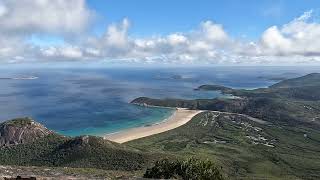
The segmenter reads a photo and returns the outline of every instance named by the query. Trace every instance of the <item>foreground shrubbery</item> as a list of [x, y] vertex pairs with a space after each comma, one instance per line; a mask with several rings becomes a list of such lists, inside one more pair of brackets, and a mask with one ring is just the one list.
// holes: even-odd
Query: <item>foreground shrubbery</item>
[[190, 158], [190, 159], [182, 161], [177, 160], [175, 161], [171, 161], [167, 159], [164, 159], [155, 163], [154, 167], [147, 169], [146, 173], [144, 174], [144, 178], [153, 178], [162, 179], [160, 178], [168, 179], [173, 178], [191, 180], [220, 180], [224, 179], [219, 169], [210, 161], [205, 161], [199, 160], [192, 158]]

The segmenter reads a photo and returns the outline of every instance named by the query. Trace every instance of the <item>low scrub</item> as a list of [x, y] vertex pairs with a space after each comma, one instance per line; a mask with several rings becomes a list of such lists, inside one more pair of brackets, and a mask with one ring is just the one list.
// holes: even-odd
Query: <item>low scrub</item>
[[146, 171], [144, 175], [144, 178], [169, 179], [174, 178], [178, 179], [195, 180], [222, 180], [223, 178], [219, 168], [216, 167], [212, 162], [207, 160], [205, 161], [200, 160], [193, 158], [191, 158], [187, 160], [177, 160], [173, 161], [166, 159], [161, 160], [156, 162], [154, 166]]

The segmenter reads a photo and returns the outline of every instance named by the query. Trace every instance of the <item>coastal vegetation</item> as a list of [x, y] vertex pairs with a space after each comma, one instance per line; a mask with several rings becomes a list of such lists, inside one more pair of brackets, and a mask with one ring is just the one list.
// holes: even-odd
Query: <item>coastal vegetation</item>
[[145, 178], [166, 179], [181, 179], [200, 180], [198, 179], [205, 180], [220, 180], [224, 179], [220, 171], [212, 162], [207, 160], [205, 161], [198, 160], [194, 158], [191, 158], [187, 160], [177, 160], [171, 161], [167, 159], [164, 159], [156, 162], [154, 166], [152, 168], [148, 168], [146, 172], [143, 177]]
[[[153, 162], [163, 158], [169, 158], [181, 163], [178, 159], [183, 157], [178, 157], [172, 154], [142, 151], [132, 147], [112, 142], [99, 137], [89, 136], [82, 136], [73, 138], [67, 137], [53, 133], [43, 137], [37, 138], [32, 142], [0, 147], [0, 165], [10, 166], [12, 172], [17, 165], [17, 169], [22, 169], [18, 166], [40, 167], [49, 167], [54, 172], [69, 175], [73, 175], [89, 177], [109, 177], [113, 174], [114, 176], [121, 175], [120, 178], [126, 177], [130, 177], [135, 175], [142, 176], [146, 168], [152, 166]], [[185, 161], [179, 172], [178, 169], [171, 170], [180, 176], [185, 177], [190, 176], [217, 177], [221, 176], [220, 172], [211, 162], [193, 161]], [[156, 169], [152, 167], [152, 171], [147, 170], [145, 177], [153, 177]], [[39, 168], [33, 168], [33, 172], [42, 175], [39, 171]], [[22, 118], [18, 125], [27, 124]], [[67, 167], [69, 168], [60, 169], [57, 167]], [[200, 172], [197, 166], [201, 167]], [[157, 167], [160, 163], [155, 163]], [[29, 121], [27, 118], [25, 121]]]
[[26, 143], [13, 146], [3, 147], [0, 150], [0, 164], [5, 165], [32, 166], [49, 166], [83, 168], [95, 168], [109, 170], [121, 170], [132, 171], [141, 169], [147, 165], [149, 156], [143, 153], [110, 141], [105, 140], [99, 137], [89, 136], [84, 136], [73, 138], [66, 137], [56, 134], [52, 134], [39, 139], [31, 143]]
[[223, 166], [223, 172], [231, 179], [235, 177], [247, 178], [251, 177], [273, 179], [278, 178], [282, 179], [287, 178], [318, 179], [320, 175], [320, 150], [320, 132], [319, 119], [320, 115], [319, 102], [320, 95], [319, 90], [320, 74], [314, 73], [298, 78], [285, 80], [266, 88], [250, 90], [226, 88], [214, 85], [201, 86], [196, 90], [218, 90], [223, 93], [232, 94], [235, 98], [198, 99], [194, 100], [172, 99], [153, 99], [145, 97], [137, 98], [131, 102], [136, 104], [155, 105], [174, 107], [181, 107], [195, 109], [208, 110], [196, 116], [185, 125], [165, 133], [159, 134], [126, 143], [136, 148], [147, 149], [153, 152], [171, 153], [180, 156], [196, 155], [197, 157], [208, 158], [217, 164]]
[[201, 86], [196, 90], [219, 90], [223, 93], [227, 94], [231, 94], [237, 98], [194, 99], [196, 100], [173, 99], [155, 99], [144, 97], [137, 98], [131, 102], [135, 104], [140, 104], [160, 106], [171, 107], [178, 107], [194, 109], [218, 111], [246, 114], [250, 116], [280, 124], [289, 124], [296, 125], [297, 123], [302, 124], [306, 123], [309, 124], [319, 124], [319, 117], [320, 111], [319, 107], [320, 103], [320, 94], [319, 90], [320, 74], [318, 73], [314, 73], [299, 78], [291, 79], [282, 81], [267, 88], [262, 88], [250, 90], [240, 89], [224, 88], [215, 85], [213, 86], [209, 85]]
[[[131, 102], [140, 105], [175, 107], [203, 110], [204, 112], [198, 114], [185, 124], [177, 128], [158, 134], [120, 144], [97, 137], [92, 136], [66, 137], [50, 131], [40, 124], [29, 118], [22, 118], [9, 121], [0, 124], [0, 139], [2, 143], [0, 149], [0, 165], [12, 166], [68, 167], [66, 174], [81, 172], [82, 175], [100, 173], [103, 177], [107, 171], [110, 174], [121, 174], [120, 178], [127, 177], [166, 178], [199, 179], [222, 179], [246, 178], [267, 179], [320, 179], [320, 126], [319, 122], [320, 114], [320, 95], [318, 90], [320, 86], [320, 75], [315, 73], [303, 77], [285, 80], [266, 88], [261, 88], [252, 90], [234, 89], [217, 85], [206, 85], [198, 87], [197, 90], [218, 91], [232, 95], [236, 98], [198, 99], [194, 100], [174, 99], [153, 99], [146, 97], [137, 98]], [[197, 157], [188, 160], [189, 157]]]
[[184, 125], [168, 132], [151, 136], [126, 143], [126, 145], [153, 152], [175, 154], [176, 156], [183, 157], [195, 156], [202, 159], [208, 159], [216, 164], [218, 167], [223, 166], [222, 171], [227, 177], [227, 179], [240, 178], [262, 178], [273, 179], [278, 178], [282, 179], [287, 178], [293, 178], [314, 179], [319, 178], [320, 174], [320, 151], [319, 153], [320, 144], [319, 140], [320, 134], [318, 130], [310, 127], [302, 126], [298, 127], [286, 126], [281, 126], [268, 122], [262, 121], [255, 121], [249, 117], [237, 114], [213, 112], [207, 111], [196, 116], [190, 121]]

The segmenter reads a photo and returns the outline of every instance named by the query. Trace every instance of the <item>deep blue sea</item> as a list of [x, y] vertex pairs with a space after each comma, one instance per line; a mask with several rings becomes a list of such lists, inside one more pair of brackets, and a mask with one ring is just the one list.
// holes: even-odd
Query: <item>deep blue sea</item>
[[18, 117], [30, 117], [42, 123], [48, 128], [63, 134], [72, 136], [88, 134], [93, 135], [100, 135], [111, 133], [129, 128], [152, 124], [164, 120], [173, 113], [173, 109], [142, 107], [128, 103], [134, 99], [141, 96], [157, 98], [183, 98], [187, 99], [206, 98], [214, 98], [222, 95], [218, 92], [193, 91], [193, 89], [203, 84], [217, 84], [237, 88], [244, 88], [248, 89], [268, 86], [277, 82], [276, 80], [270, 80], [266, 77], [290, 76], [295, 77], [312, 72], [320, 72], [318, 67], [310, 67], [306, 68], [298, 67], [230, 67], [166, 68], [141, 68], [133, 67], [129, 68], [119, 67], [112, 68], [8, 68], [0, 68], [0, 78], [10, 77], [35, 76], [39, 78], [30, 80], [0, 79], [0, 122], [6, 120]]

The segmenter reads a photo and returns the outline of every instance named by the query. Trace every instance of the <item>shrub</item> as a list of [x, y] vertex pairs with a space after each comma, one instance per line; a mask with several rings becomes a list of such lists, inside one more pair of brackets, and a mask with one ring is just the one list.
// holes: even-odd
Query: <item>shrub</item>
[[206, 160], [206, 161], [199, 160], [194, 158], [189, 158], [191, 159], [180, 161], [178, 160], [172, 161], [165, 159], [158, 161], [155, 164], [152, 168], [146, 170], [145, 175], [144, 173], [144, 178], [155, 178], [159, 179], [163, 178], [166, 179], [173, 178], [189, 180], [222, 180], [223, 178], [222, 174], [221, 174], [219, 169], [210, 161]]

